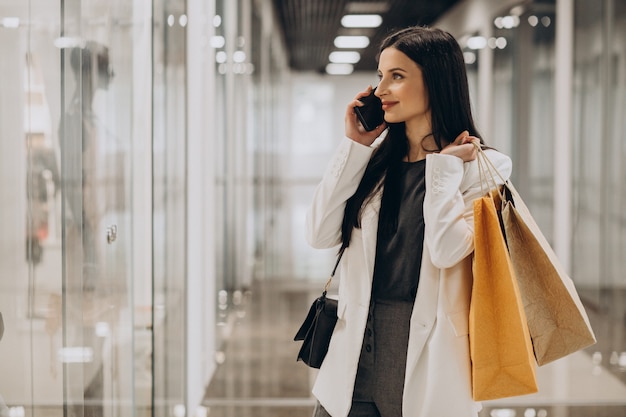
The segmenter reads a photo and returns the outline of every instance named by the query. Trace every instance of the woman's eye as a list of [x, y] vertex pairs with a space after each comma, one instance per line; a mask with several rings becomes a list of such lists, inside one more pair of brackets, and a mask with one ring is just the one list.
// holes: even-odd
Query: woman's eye
[[396, 80], [403, 78], [401, 74], [395, 73], [393, 75], [392, 73], [392, 77], [395, 81]]

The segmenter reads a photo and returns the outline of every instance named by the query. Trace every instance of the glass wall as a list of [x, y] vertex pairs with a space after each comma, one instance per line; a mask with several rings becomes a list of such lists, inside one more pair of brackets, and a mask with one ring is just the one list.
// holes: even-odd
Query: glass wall
[[262, 14], [253, 27], [259, 33], [253, 37], [253, 48], [257, 51], [253, 77], [253, 126], [249, 134], [249, 142], [252, 146], [253, 154], [253, 173], [255, 186], [253, 196], [256, 234], [255, 235], [254, 258], [255, 275], [261, 279], [274, 279], [289, 273], [292, 269], [284, 269], [282, 263], [290, 259], [290, 253], [283, 250], [289, 248], [288, 239], [289, 231], [281, 228], [289, 224], [289, 212], [285, 212], [285, 196], [281, 191], [281, 183], [285, 178], [281, 176], [284, 159], [280, 158], [287, 153], [288, 136], [287, 127], [290, 112], [288, 108], [288, 91], [291, 79], [286, 66], [286, 58], [282, 47]]
[[270, 272], [265, 261], [271, 238], [279, 240], [275, 207], [276, 143], [286, 134], [274, 109], [283, 101], [287, 68], [282, 41], [275, 32], [272, 7], [270, 2], [179, 0], [115, 0], [108, 2], [69, 0], [61, 2], [0, 0], [0, 70], [0, 202], [0, 310], [5, 328], [0, 345], [0, 415], [23, 416], [203, 415], [198, 404], [217, 364], [224, 362], [223, 346], [256, 271], [261, 279]]
[[[579, 0], [575, 2], [573, 45], [575, 49], [573, 115], [575, 136], [572, 140], [574, 175], [574, 238], [572, 274], [581, 286], [624, 286], [624, 281], [612, 278], [619, 267], [620, 240], [619, 213], [605, 214], [608, 208], [620, 208], [622, 194], [618, 183], [610, 183], [624, 172], [619, 156], [624, 144], [616, 136], [624, 113], [623, 94], [623, 40], [620, 24], [623, 20], [625, 2], [621, 0], [590, 2]], [[570, 103], [563, 103], [554, 96], [556, 56], [555, 52], [556, 0], [542, 0], [509, 5], [491, 16], [489, 26], [479, 31], [491, 36], [474, 35], [460, 38], [468, 60], [470, 83], [474, 83], [476, 51], [488, 50], [492, 64], [489, 88], [475, 86], [472, 92], [475, 103], [481, 91], [492, 92], [489, 109], [479, 108], [477, 114], [489, 111], [492, 125], [487, 127], [496, 146], [514, 159], [513, 179], [518, 189], [526, 198], [544, 233], [552, 240], [554, 181], [556, 174], [553, 168], [555, 153], [553, 136], [556, 112], [568, 112]]]
[[573, 114], [573, 177], [574, 186], [573, 217], [572, 268], [577, 283], [586, 288], [585, 295], [601, 319], [597, 321], [596, 330], [600, 335], [597, 349], [604, 364], [624, 381], [626, 366], [626, 330], [623, 325], [626, 319], [626, 278], [623, 272], [626, 266], [626, 218], [624, 212], [626, 205], [626, 142], [623, 134], [626, 124], [626, 0], [605, 0], [601, 1], [575, 0]]
[[[136, 234], [150, 229], [150, 205], [142, 198], [150, 187], [149, 160], [136, 153], [149, 148], [151, 115], [150, 54], [151, 36], [150, 31], [151, 7], [139, 1], [83, 2], [76, 0], [63, 2], [35, 1], [26, 2], [0, 1], [0, 47], [3, 55], [0, 106], [0, 145], [1, 187], [0, 225], [4, 230], [0, 253], [0, 307], [6, 330], [0, 345], [3, 376], [0, 380], [0, 394], [11, 415], [130, 415], [142, 409], [136, 398], [150, 397], [151, 383], [144, 384], [138, 379], [151, 369], [135, 368], [135, 327], [150, 328], [150, 314], [136, 314], [150, 304], [149, 265], [140, 261], [151, 252], [150, 240]], [[145, 294], [136, 299], [138, 289]]]

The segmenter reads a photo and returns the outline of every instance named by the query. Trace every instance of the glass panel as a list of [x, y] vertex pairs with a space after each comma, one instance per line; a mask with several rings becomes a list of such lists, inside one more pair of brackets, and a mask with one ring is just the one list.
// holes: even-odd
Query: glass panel
[[218, 288], [230, 294], [250, 285], [250, 275], [248, 239], [248, 196], [250, 168], [250, 147], [247, 142], [246, 119], [247, 115], [249, 83], [251, 68], [248, 64], [250, 60], [250, 49], [247, 23], [249, 19], [249, 2], [240, 0], [235, 1], [217, 0], [216, 5], [216, 15], [220, 17], [219, 26], [215, 20], [215, 34], [223, 43], [215, 43], [216, 51], [216, 98], [222, 117], [216, 117], [220, 121], [215, 138], [216, 146], [217, 192], [223, 197], [219, 200], [217, 221], [219, 234], [218, 275], [223, 281]]
[[227, 204], [226, 187], [226, 139], [228, 123], [226, 117], [226, 76], [227, 70], [226, 29], [225, 0], [215, 0], [214, 35], [212, 44], [215, 50], [216, 77], [215, 82], [215, 108], [214, 148], [215, 184], [216, 199], [215, 204], [215, 228], [216, 232], [215, 239], [216, 261], [216, 291], [218, 298], [216, 305], [217, 323], [222, 327], [226, 324], [228, 300], [228, 282], [227, 278], [228, 272], [231, 269], [225, 255], [230, 252], [227, 247], [228, 237], [226, 223]]
[[154, 58], [153, 67], [154, 75], [153, 132], [153, 211], [154, 313], [154, 416], [184, 415], [186, 351], [185, 345], [186, 233], [186, 135], [185, 120], [186, 114], [185, 35], [186, 15], [185, 0], [169, 1], [159, 0], [154, 2]]
[[250, 286], [252, 270], [250, 259], [254, 250], [251, 237], [254, 232], [249, 229], [252, 224], [250, 205], [252, 200], [251, 189], [253, 172], [252, 151], [260, 132], [247, 131], [249, 113], [246, 109], [250, 106], [251, 74], [255, 69], [251, 63], [252, 49], [250, 35], [251, 3], [247, 0], [215, 0], [214, 35], [211, 43], [215, 53], [215, 124], [212, 130], [214, 164], [216, 201], [215, 206], [215, 243], [217, 271], [216, 288], [218, 296], [217, 305], [218, 325], [224, 326], [231, 305], [240, 304], [244, 290]]
[[5, 330], [0, 345], [2, 376], [0, 380], [0, 415], [24, 415], [27, 410], [54, 416], [62, 416], [63, 396], [63, 369], [58, 360], [63, 331], [61, 316], [62, 266], [60, 184], [57, 133], [60, 107], [59, 72], [60, 64], [59, 51], [53, 44], [59, 33], [60, 16], [58, 4], [43, 1], [23, 2], [0, 0], [0, 50], [2, 54], [0, 85], [0, 187], [0, 306]]

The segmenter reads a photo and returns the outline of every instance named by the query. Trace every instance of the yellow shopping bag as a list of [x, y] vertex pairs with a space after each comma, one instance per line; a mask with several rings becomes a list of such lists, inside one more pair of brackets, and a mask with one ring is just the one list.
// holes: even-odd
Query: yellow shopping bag
[[473, 282], [469, 321], [470, 329], [470, 350], [472, 365], [472, 387], [474, 400], [480, 401], [534, 393], [538, 391], [535, 370], [535, 361], [525, 314], [520, 293], [503, 234], [498, 213], [501, 204], [498, 193], [496, 189], [485, 196], [474, 201], [475, 249], [473, 267]]

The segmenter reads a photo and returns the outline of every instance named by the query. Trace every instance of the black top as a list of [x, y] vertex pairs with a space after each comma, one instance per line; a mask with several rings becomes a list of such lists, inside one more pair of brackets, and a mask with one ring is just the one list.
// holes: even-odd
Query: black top
[[[424, 225], [423, 206], [426, 188], [425, 183], [425, 169], [426, 163], [425, 159], [414, 162], [403, 162], [400, 177], [401, 202], [398, 217], [397, 230], [394, 234], [378, 233], [372, 297], [374, 301], [414, 301], [416, 296], [420, 273], [424, 236]], [[381, 212], [386, 209], [383, 205]]]

